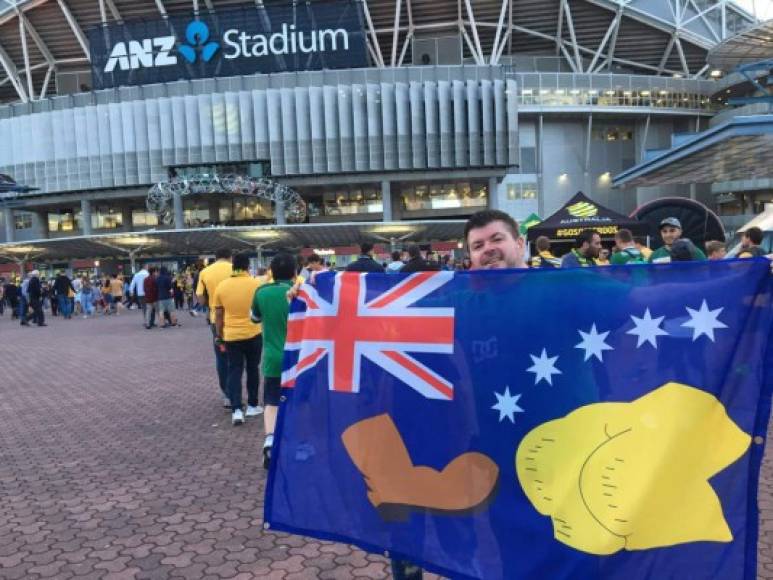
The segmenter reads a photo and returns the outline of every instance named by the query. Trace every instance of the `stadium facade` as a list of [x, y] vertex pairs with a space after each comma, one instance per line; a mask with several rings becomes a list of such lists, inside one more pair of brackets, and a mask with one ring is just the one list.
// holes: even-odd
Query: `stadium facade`
[[714, 204], [711, 187], [692, 184], [612, 189], [612, 177], [644, 160], [646, 149], [669, 147], [675, 135], [703, 130], [724, 103], [707, 54], [724, 40], [755, 25], [755, 19], [730, 1], [690, 0], [334, 0], [308, 3], [154, 0], [13, 0], [0, 12], [0, 136], [0, 171], [28, 187], [2, 193], [0, 242], [14, 243], [55, 238], [217, 226], [247, 226], [285, 222], [283, 207], [259, 197], [212, 194], [200, 189], [174, 198], [171, 223], [163, 224], [146, 206], [147, 191], [155, 184], [228, 175], [246, 179], [269, 178], [295, 189], [306, 203], [306, 222], [372, 224], [462, 218], [483, 207], [501, 208], [517, 218], [551, 213], [579, 189], [607, 207], [627, 213], [641, 203], [663, 195], [688, 195]]
[[729, 105], [712, 117], [706, 130], [689, 135], [678, 135], [667, 149], [649, 151], [643, 162], [614, 177], [613, 184], [623, 187], [660, 186], [685, 186], [691, 182], [709, 183], [713, 201], [727, 229], [735, 230], [769, 207], [773, 207], [773, 96], [770, 91], [773, 66], [773, 20], [768, 20], [738, 33], [712, 48], [708, 56], [708, 63], [717, 70], [727, 71], [727, 75], [715, 83], [713, 99]]

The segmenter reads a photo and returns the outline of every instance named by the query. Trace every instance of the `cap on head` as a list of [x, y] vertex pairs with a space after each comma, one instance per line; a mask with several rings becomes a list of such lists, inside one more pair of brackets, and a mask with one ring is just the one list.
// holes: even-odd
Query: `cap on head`
[[669, 217], [664, 219], [660, 222], [659, 229], [661, 229], [667, 226], [675, 227], [683, 230], [681, 223], [677, 218], [673, 217]]

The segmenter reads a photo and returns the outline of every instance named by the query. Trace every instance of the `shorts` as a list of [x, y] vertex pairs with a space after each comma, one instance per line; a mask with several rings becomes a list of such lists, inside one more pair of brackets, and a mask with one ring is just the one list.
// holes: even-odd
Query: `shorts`
[[281, 381], [280, 377], [264, 377], [264, 405], [279, 406], [281, 397]]
[[157, 311], [161, 314], [165, 312], [169, 312], [171, 313], [174, 309], [174, 303], [173, 299], [164, 299], [157, 302]]

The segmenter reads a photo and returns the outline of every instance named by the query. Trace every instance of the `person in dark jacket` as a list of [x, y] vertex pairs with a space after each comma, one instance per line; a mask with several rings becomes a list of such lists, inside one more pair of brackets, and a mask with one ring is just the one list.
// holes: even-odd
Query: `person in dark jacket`
[[361, 272], [376, 272], [383, 273], [385, 268], [374, 259], [373, 254], [374, 244], [367, 242], [362, 242], [360, 246], [361, 253], [357, 260], [353, 262], [346, 267], [346, 271]]
[[413, 244], [408, 247], [407, 252], [409, 257], [408, 262], [404, 265], [400, 271], [400, 273], [408, 273], [424, 271], [437, 271], [439, 268], [437, 264], [429, 262], [422, 257], [421, 251], [418, 245]]
[[32, 311], [31, 321], [39, 326], [46, 326], [43, 308], [43, 290], [38, 271], [34, 269], [31, 273], [27, 290], [29, 298], [29, 304]]
[[156, 279], [156, 288], [157, 296], [156, 309], [160, 318], [163, 314], [165, 321], [162, 327], [175, 326], [179, 325], [173, 313], [174, 307], [174, 281], [169, 271], [166, 267], [162, 267]]
[[11, 279], [4, 285], [4, 297], [12, 315], [12, 319], [18, 319], [19, 297], [19, 288], [13, 279]]
[[58, 307], [58, 312], [66, 319], [70, 319], [72, 315], [70, 296], [70, 292], [75, 293], [71, 280], [69, 278], [64, 272], [60, 271], [54, 281], [53, 292], [54, 296], [51, 300], [56, 300]]
[[156, 284], [157, 268], [153, 267], [148, 269], [148, 275], [143, 282], [144, 297], [145, 297], [146, 312], [145, 329], [152, 329], [155, 325], [156, 305], [158, 298], [158, 293]]

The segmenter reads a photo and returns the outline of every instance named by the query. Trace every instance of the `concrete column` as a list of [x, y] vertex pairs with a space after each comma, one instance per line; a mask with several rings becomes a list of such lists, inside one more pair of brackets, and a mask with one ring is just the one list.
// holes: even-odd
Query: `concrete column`
[[500, 205], [498, 197], [499, 197], [498, 190], [498, 178], [491, 176], [488, 181], [488, 209], [499, 209]]
[[39, 234], [35, 237], [42, 238], [49, 238], [50, 236], [49, 226], [48, 219], [48, 211], [41, 211], [39, 212], [35, 212], [35, 228]]
[[122, 227], [123, 231], [129, 232], [133, 231], [132, 208], [127, 206], [121, 207], [122, 223]]
[[284, 207], [284, 201], [277, 201], [274, 208], [275, 214], [275, 223], [278, 225], [285, 225], [286, 221]]
[[383, 221], [388, 222], [393, 221], [391, 186], [391, 182], [387, 180], [381, 181], [381, 189], [383, 213]]
[[82, 199], [81, 202], [81, 218], [82, 234], [87, 236], [92, 235], [91, 212], [91, 205], [90, 200]]
[[173, 208], [174, 224], [174, 228], [180, 230], [185, 228], [183, 206], [182, 196], [178, 193], [176, 191], [173, 195]]
[[5, 242], [11, 242], [15, 241], [15, 219], [14, 212], [11, 208], [7, 208], [3, 210], [4, 223], [5, 227]]
[[209, 220], [211, 224], [218, 223], [220, 220], [219, 210], [220, 208], [220, 201], [217, 199], [211, 199], [208, 203], [208, 208]]

